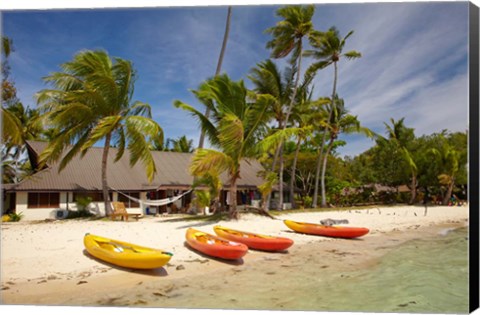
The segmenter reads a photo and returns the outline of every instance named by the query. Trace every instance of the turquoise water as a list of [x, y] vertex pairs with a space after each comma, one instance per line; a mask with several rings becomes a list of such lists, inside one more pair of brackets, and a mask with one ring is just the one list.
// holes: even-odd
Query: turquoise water
[[328, 281], [323, 284], [329, 288], [321, 291], [321, 298], [311, 302], [307, 305], [296, 305], [298, 308], [335, 311], [431, 313], [468, 313], [468, 233], [466, 227], [443, 233], [434, 238], [410, 241], [396, 248], [383, 257], [379, 264], [370, 269], [347, 273], [333, 283]]
[[[453, 230], [445, 230], [435, 236], [409, 241], [390, 248], [385, 254], [367, 266], [356, 266], [357, 259], [362, 253], [361, 249], [366, 248], [366, 255], [377, 246], [367, 246], [368, 238], [357, 240], [359, 251], [346, 253], [348, 246], [342, 248], [340, 241], [331, 243], [330, 249], [319, 250], [309, 246], [299, 253], [293, 249], [289, 254], [259, 254], [261, 258], [253, 262], [227, 268], [214, 274], [206, 274], [192, 278], [177, 279], [166, 293], [152, 295], [151, 292], [162, 291], [165, 285], [164, 280], [158, 282], [159, 288], [150, 287], [149, 294], [141, 296], [142, 305], [156, 307], [273, 310], [306, 311], [364, 312], [373, 313], [383, 312], [404, 313], [468, 313], [468, 234], [467, 227]], [[331, 264], [332, 258], [324, 258], [333, 252], [339, 258], [352, 265], [351, 269], [339, 268]], [[134, 291], [123, 300], [118, 300], [119, 305], [137, 305], [138, 296]], [[111, 306], [111, 301], [102, 302]]]

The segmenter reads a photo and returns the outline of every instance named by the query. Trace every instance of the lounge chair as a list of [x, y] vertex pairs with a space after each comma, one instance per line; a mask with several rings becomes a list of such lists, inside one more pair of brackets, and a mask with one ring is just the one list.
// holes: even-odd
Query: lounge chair
[[138, 218], [142, 215], [138, 213], [128, 213], [126, 209], [125, 204], [122, 202], [111, 202], [112, 207], [113, 211], [110, 216], [112, 220], [114, 220], [118, 217], [121, 217], [121, 220], [126, 221], [128, 221], [129, 216], [134, 217], [138, 222]]

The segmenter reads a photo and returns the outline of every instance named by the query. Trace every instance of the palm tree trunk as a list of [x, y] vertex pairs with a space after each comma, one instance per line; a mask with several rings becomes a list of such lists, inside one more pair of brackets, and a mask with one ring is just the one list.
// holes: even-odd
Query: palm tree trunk
[[448, 201], [449, 201], [452, 195], [454, 184], [454, 179], [453, 177], [450, 183], [449, 182], [448, 188], [443, 200], [443, 205], [448, 205]]
[[289, 106], [287, 109], [287, 111], [285, 119], [285, 123], [284, 127], [285, 129], [288, 124], [289, 118], [295, 103], [296, 94], [297, 94], [300, 76], [302, 61], [302, 54], [303, 46], [302, 41], [300, 38], [299, 45], [299, 51], [300, 51], [298, 59], [297, 73], [295, 81], [294, 89], [293, 93], [291, 97]]
[[105, 212], [107, 216], [111, 213], [111, 209], [110, 204], [108, 189], [107, 176], [107, 165], [109, 149], [110, 145], [111, 135], [110, 133], [106, 135], [102, 158], [102, 169], [101, 173], [102, 177], [102, 184], [103, 196], [105, 208]]
[[[328, 122], [331, 120], [333, 112], [335, 108], [336, 84], [337, 86], [338, 71], [337, 62], [334, 62], [334, 80], [332, 93], [331, 100], [331, 107], [329, 113]], [[325, 190], [324, 182], [324, 178], [322, 178], [322, 206], [326, 206], [326, 197], [324, 192]], [[328, 131], [328, 123], [325, 127], [324, 131], [324, 135], [323, 139], [325, 139], [326, 139], [326, 135]], [[324, 158], [324, 165], [326, 168], [326, 161], [325, 161], [328, 157], [328, 152], [327, 152], [323, 158]], [[324, 169], [322, 173], [322, 177], [324, 177], [325, 169]], [[323, 148], [324, 141], [325, 140], [322, 140], [322, 146]], [[327, 149], [327, 151], [331, 150]]]
[[[222, 46], [216, 69], [215, 76], [218, 76], [220, 73], [222, 65], [228, 39], [230, 27], [231, 15], [232, 10], [232, 6], [228, 6], [226, 25], [224, 35]], [[204, 142], [205, 134], [203, 130], [202, 130], [200, 135], [199, 144], [198, 148], [203, 148], [204, 146]], [[209, 108], [207, 108], [205, 114], [205, 116], [208, 120], [210, 113], [210, 112]]]
[[[299, 52], [297, 71], [294, 87], [294, 90], [290, 100], [290, 103], [287, 109], [286, 115], [284, 123], [283, 130], [286, 129], [293, 107], [295, 103], [296, 94], [297, 94], [300, 76], [302, 60], [302, 52], [303, 48], [302, 41], [300, 38], [299, 44], [299, 48], [300, 54]], [[276, 207], [280, 210], [284, 209], [283, 208], [283, 156], [281, 151], [280, 158], [279, 184], [279, 205]], [[283, 140], [280, 146], [283, 151]]]
[[[275, 172], [275, 167], [277, 163], [277, 161], [280, 155], [281, 145], [280, 145], [276, 148], [271, 170], [273, 172]], [[270, 193], [265, 200], [263, 209], [266, 211], [268, 211], [270, 206], [271, 197], [271, 193]], [[283, 122], [280, 120], [278, 120], [278, 126], [279, 130], [282, 130], [283, 128]]]
[[299, 137], [296, 144], [296, 149], [293, 163], [292, 168], [289, 191], [290, 189], [290, 201], [292, 205], [292, 208], [295, 209], [296, 205], [294, 197], [294, 193], [296, 178], [296, 167], [299, 153], [300, 149], [300, 145], [303, 138]]
[[412, 172], [411, 190], [411, 196], [409, 204], [414, 204], [416, 198], [417, 192], [416, 185], [417, 187], [417, 178], [415, 174], [415, 173]]
[[324, 134], [320, 148], [318, 150], [318, 156], [316, 166], [315, 182], [313, 199], [312, 200], [312, 208], [316, 208], [318, 203], [318, 193], [320, 174], [323, 148], [326, 136], [326, 132], [324, 132]]
[[279, 201], [277, 205], [277, 210], [283, 210], [283, 174], [284, 168], [283, 149], [283, 145], [284, 147], [283, 140], [282, 143], [280, 145], [280, 154], [279, 159], [280, 157], [279, 164]]
[[239, 170], [238, 170], [234, 172], [236, 173], [231, 174], [230, 184], [230, 188], [229, 190], [230, 194], [229, 199], [229, 218], [232, 219], [238, 219], [237, 204], [237, 186], [236, 182], [239, 177]]
[[323, 163], [321, 179], [321, 183], [322, 201], [322, 207], [327, 207], [326, 198], [325, 179], [326, 170], [327, 166], [328, 156], [330, 153], [333, 146], [334, 141], [335, 140], [331, 139], [326, 152], [323, 158]]

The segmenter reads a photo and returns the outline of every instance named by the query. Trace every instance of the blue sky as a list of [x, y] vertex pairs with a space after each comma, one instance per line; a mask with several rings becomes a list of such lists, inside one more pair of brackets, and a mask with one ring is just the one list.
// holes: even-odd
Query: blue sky
[[[72, 59], [82, 49], [104, 49], [111, 55], [132, 61], [138, 73], [134, 99], [151, 104], [153, 117], [163, 128], [166, 138], [175, 138], [184, 135], [198, 143], [199, 131], [196, 121], [183, 111], [173, 107], [173, 101], [177, 99], [201, 108], [189, 91], [214, 74], [224, 32], [227, 8], [223, 6], [198, 6], [190, 7], [125, 8], [48, 10], [34, 10], [12, 9], [2, 10], [2, 34], [13, 39], [15, 51], [10, 55], [11, 76], [17, 88], [19, 97], [24, 104], [35, 108], [34, 94], [46, 87], [41, 78], [52, 72], [60, 70], [59, 65]], [[384, 122], [405, 117], [406, 126], [414, 128], [417, 136], [439, 132], [443, 129], [454, 131], [465, 131], [468, 127], [468, 2], [414, 2], [354, 3], [317, 3], [313, 21], [316, 30], [325, 30], [335, 25], [343, 36], [353, 29], [344, 51], [356, 50], [362, 53], [362, 58], [352, 61], [342, 60], [339, 64], [338, 92], [351, 114], [357, 115], [363, 126], [385, 135]], [[252, 67], [268, 58], [271, 52], [264, 47], [271, 36], [263, 31], [279, 22], [274, 12], [278, 6], [267, 4], [233, 6], [230, 34], [222, 70], [236, 80], [243, 79], [251, 87], [247, 76]], [[348, 144], [339, 150], [340, 155], [357, 155], [372, 146], [373, 142], [362, 136], [344, 137]], [[333, 68], [320, 72], [315, 81], [315, 97], [331, 95]]]

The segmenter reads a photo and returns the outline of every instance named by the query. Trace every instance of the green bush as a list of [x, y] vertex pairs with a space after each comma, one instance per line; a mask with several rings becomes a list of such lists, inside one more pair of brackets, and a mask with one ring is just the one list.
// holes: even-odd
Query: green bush
[[7, 216], [9, 216], [9, 221], [12, 222], [16, 222], [20, 221], [23, 217], [24, 216], [22, 212], [18, 213], [19, 214], [15, 213], [11, 213]]
[[94, 215], [87, 209], [88, 205], [92, 202], [92, 198], [90, 197], [79, 197], [76, 199], [77, 211], [69, 211], [68, 215], [68, 219], [69, 218], [90, 217]]
[[308, 196], [305, 196], [303, 200], [304, 207], [307, 208], [311, 208], [312, 206], [313, 201], [312, 197]]

